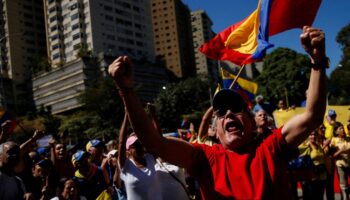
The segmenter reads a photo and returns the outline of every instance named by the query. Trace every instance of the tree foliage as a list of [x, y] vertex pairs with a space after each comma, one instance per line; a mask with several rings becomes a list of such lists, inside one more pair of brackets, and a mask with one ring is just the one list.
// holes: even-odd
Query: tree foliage
[[80, 95], [79, 100], [83, 105], [83, 107], [81, 111], [70, 116], [64, 118], [62, 124], [60, 128], [61, 131], [68, 131], [70, 137], [77, 139], [89, 139], [94, 138], [107, 139], [116, 138], [116, 131], [118, 126], [120, 125], [124, 115], [123, 105], [113, 81], [109, 78], [103, 77], [93, 84], [91, 84], [92, 87], [88, 88]]
[[202, 111], [208, 108], [209, 104], [210, 95], [209, 94], [209, 84], [206, 82], [198, 78], [190, 78], [185, 80], [178, 83], [171, 83], [166, 86], [166, 89], [161, 91], [158, 96], [155, 102], [157, 109], [157, 114], [159, 118], [160, 122], [162, 128], [166, 129], [166, 131], [173, 131], [180, 126], [181, 119], [182, 115], [191, 114], [197, 111]]
[[330, 104], [336, 104], [345, 105], [350, 104], [350, 95], [349, 91], [350, 87], [350, 24], [346, 25], [348, 26], [343, 27], [341, 31], [338, 34], [336, 39], [342, 48], [343, 54], [342, 58], [336, 69], [331, 73], [330, 80], [330, 91], [329, 100]]
[[279, 99], [285, 99], [288, 97], [289, 104], [292, 105], [292, 104], [299, 105], [301, 101], [305, 100], [305, 91], [307, 90], [309, 77], [310, 73], [309, 60], [307, 56], [286, 48], [278, 48], [268, 55], [266, 57], [264, 61], [264, 65], [262, 73], [255, 79], [259, 85], [259, 92], [271, 103], [275, 106]]

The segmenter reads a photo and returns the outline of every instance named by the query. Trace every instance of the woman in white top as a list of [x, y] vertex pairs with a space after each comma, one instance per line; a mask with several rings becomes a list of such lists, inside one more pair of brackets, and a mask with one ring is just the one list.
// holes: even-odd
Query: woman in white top
[[120, 131], [119, 140], [119, 163], [121, 170], [121, 178], [123, 181], [125, 186], [128, 199], [137, 200], [160, 200], [162, 199], [160, 186], [156, 170], [155, 169], [155, 160], [153, 156], [145, 152], [142, 145], [135, 134], [131, 134], [125, 142], [127, 125], [127, 114], [125, 114], [124, 120]]

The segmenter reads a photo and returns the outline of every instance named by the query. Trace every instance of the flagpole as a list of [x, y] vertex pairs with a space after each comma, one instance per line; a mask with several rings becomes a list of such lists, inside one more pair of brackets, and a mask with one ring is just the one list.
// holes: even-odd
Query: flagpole
[[234, 80], [231, 84], [229, 88], [229, 90], [230, 88], [231, 90], [237, 81], [239, 77], [246, 65], [245, 64], [241, 66], [239, 71]]

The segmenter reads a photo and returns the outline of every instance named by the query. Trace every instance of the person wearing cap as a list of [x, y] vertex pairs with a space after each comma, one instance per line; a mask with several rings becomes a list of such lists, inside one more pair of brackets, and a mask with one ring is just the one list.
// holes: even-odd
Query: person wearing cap
[[73, 178], [77, 185], [78, 190], [80, 194], [84, 196], [88, 199], [96, 199], [107, 187], [106, 181], [105, 179], [101, 168], [90, 162], [89, 157], [90, 159], [90, 154], [87, 152], [79, 150], [72, 156], [72, 163], [76, 169], [76, 171]]
[[33, 165], [32, 170], [32, 174], [33, 178], [29, 186], [28, 191], [30, 192], [34, 195], [35, 199], [49, 199], [53, 197], [54, 195], [54, 187], [52, 181], [50, 181], [52, 177], [52, 169], [53, 165], [51, 161], [51, 160], [45, 158], [40, 160], [39, 160]]
[[97, 139], [92, 139], [94, 140], [90, 140], [86, 145], [86, 151], [90, 153], [91, 155], [91, 162], [95, 163], [97, 166], [101, 166], [102, 162], [104, 158], [104, 152], [105, 144], [101, 141]]
[[182, 140], [161, 137], [146, 114], [133, 87], [133, 71], [131, 61], [125, 56], [120, 57], [111, 64], [108, 71], [118, 87], [119, 92], [129, 116], [130, 121], [137, 136], [149, 153], [159, 157], [168, 162], [184, 168], [199, 181], [203, 199], [286, 199], [291, 198], [286, 171], [287, 162], [285, 156], [289, 149], [295, 148], [308, 137], [308, 134], [322, 123], [326, 105], [326, 78], [325, 69], [329, 64], [325, 52], [325, 42], [324, 33], [318, 29], [305, 26], [300, 37], [302, 45], [311, 58], [311, 72], [308, 92], [307, 105], [305, 112], [291, 119], [282, 127], [276, 130], [260, 143], [255, 143], [254, 139], [256, 130], [254, 118], [240, 95], [231, 90], [222, 90], [215, 95], [213, 102], [214, 112], [218, 118], [217, 123], [217, 134], [221, 144], [210, 146], [199, 144], [191, 144]]
[[160, 184], [157, 176], [155, 167], [156, 161], [152, 155], [145, 152], [143, 147], [137, 136], [133, 133], [126, 139], [127, 130], [128, 126], [128, 120], [127, 113], [125, 113], [123, 122], [120, 130], [119, 137], [119, 143], [118, 147], [119, 155], [118, 160], [121, 172], [120, 177], [124, 184], [126, 191], [126, 195], [128, 199], [139, 200], [158, 200], [162, 199], [161, 196]]
[[253, 108], [253, 112], [256, 113], [260, 110], [265, 110], [269, 116], [273, 116], [272, 114], [274, 110], [273, 109], [270, 103], [266, 103], [264, 97], [262, 95], [258, 95], [257, 97], [256, 95], [255, 101], [256, 103]]
[[332, 109], [329, 109], [326, 117], [324, 121], [324, 125], [326, 129], [325, 133], [325, 137], [328, 139], [332, 138], [334, 135], [333, 136], [334, 128], [334, 124], [336, 123], [336, 119], [337, 115], [336, 111]]

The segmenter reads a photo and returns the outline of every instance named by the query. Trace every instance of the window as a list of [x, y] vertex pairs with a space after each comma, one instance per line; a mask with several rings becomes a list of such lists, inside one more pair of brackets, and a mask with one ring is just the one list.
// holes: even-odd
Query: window
[[72, 25], [72, 30], [75, 30], [79, 28], [79, 24], [76, 24]]
[[53, 22], [57, 20], [56, 16], [54, 16], [50, 18], [50, 22]]
[[53, 41], [59, 38], [59, 35], [57, 33], [55, 36], [54, 34], [51, 38], [52, 42]]
[[80, 34], [78, 32], [76, 35], [75, 33], [72, 37], [73, 40], [75, 40], [79, 38], [80, 38]]
[[52, 46], [52, 50], [54, 50], [60, 48], [60, 45], [58, 44], [56, 44]]
[[78, 6], [78, 4], [77, 3], [73, 4], [70, 8], [72, 10], [76, 9]]
[[77, 19], [79, 16], [79, 14], [77, 12], [75, 15], [74, 13], [71, 17], [71, 20]]
[[54, 27], [51, 27], [50, 31], [51, 29], [51, 33], [52, 32], [56, 30], [57, 30], [57, 26], [52, 26]]
[[60, 56], [60, 54], [58, 53], [53, 55], [53, 60], [55, 60], [59, 58]]
[[113, 21], [113, 17], [109, 15], [105, 15], [105, 19], [109, 21]]
[[49, 13], [51, 13], [55, 11], [56, 9], [56, 7], [53, 7], [49, 9]]

